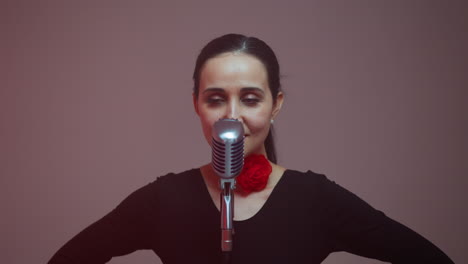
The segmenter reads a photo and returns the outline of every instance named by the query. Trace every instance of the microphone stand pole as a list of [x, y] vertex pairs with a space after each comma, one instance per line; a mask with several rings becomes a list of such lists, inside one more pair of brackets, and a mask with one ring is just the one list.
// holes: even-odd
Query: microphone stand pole
[[232, 250], [234, 229], [233, 228], [234, 206], [234, 200], [233, 189], [235, 189], [235, 179], [221, 179], [221, 192], [220, 196], [221, 200], [220, 206], [221, 210], [221, 246], [223, 257], [223, 264], [230, 264], [230, 254]]

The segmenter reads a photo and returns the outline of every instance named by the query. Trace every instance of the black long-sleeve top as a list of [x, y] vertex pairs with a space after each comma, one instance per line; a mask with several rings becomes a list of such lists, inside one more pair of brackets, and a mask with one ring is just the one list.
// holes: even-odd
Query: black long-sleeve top
[[[442, 251], [420, 235], [375, 209], [358, 197], [325, 177], [309, 171], [305, 173], [287, 169], [283, 176], [260, 211], [248, 220], [234, 221], [235, 232], [231, 260], [233, 264], [264, 263], [320, 263], [332, 252], [343, 251], [392, 263], [453, 263]], [[199, 169], [192, 169], [182, 173], [163, 176], [134, 192], [112, 211], [101, 219], [84, 230], [67, 243], [54, 255], [48, 264], [67, 263], [105, 263], [115, 256], [125, 255], [140, 249], [152, 249], [165, 264], [182, 263], [221, 263], [222, 254], [220, 247], [220, 213], [215, 206], [205, 185]]]

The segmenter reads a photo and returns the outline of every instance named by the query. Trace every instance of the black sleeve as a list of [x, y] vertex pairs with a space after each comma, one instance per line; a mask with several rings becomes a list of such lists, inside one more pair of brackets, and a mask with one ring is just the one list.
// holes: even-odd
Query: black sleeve
[[323, 191], [324, 199], [329, 201], [324, 209], [331, 235], [330, 240], [336, 251], [343, 251], [362, 256], [396, 264], [411, 263], [453, 263], [450, 258], [428, 240], [412, 230], [388, 217], [383, 213], [375, 209], [358, 197], [342, 187], [327, 179], [323, 185]]
[[50, 264], [67, 263], [105, 263], [115, 256], [125, 255], [140, 249], [147, 249], [153, 246], [150, 239], [154, 234], [156, 226], [155, 205], [154, 190], [155, 181], [129, 195], [124, 201], [108, 214], [82, 231], [63, 246], [52, 258], [48, 263]]

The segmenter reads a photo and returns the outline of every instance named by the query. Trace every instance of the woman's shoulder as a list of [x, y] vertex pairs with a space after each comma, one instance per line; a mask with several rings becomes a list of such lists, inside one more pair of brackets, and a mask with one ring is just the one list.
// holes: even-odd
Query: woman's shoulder
[[332, 182], [323, 174], [314, 172], [314, 171], [309, 170], [305, 171], [301, 171], [292, 169], [286, 169], [283, 175], [284, 181], [289, 184], [292, 184], [302, 186], [306, 186], [304, 187], [310, 188], [310, 185], [320, 185], [325, 184], [329, 182]]
[[158, 177], [153, 181], [133, 191], [119, 206], [120, 207], [129, 205], [133, 206], [137, 204], [148, 203], [158, 203], [174, 201], [175, 198], [183, 196], [184, 194], [191, 193], [196, 186], [200, 185], [201, 177], [196, 177], [200, 175], [199, 169], [194, 169], [196, 168], [177, 173], [171, 172]]
[[153, 196], [158, 194], [169, 193], [173, 192], [177, 189], [181, 191], [185, 186], [189, 186], [194, 184], [201, 179], [196, 176], [200, 175], [199, 169], [193, 168], [194, 169], [189, 169], [182, 172], [175, 173], [173, 172], [167, 173], [157, 177], [153, 181], [142, 186], [129, 195], [129, 197], [138, 197]]
[[201, 180], [201, 176], [199, 168], [193, 168], [180, 172], [173, 172], [167, 173], [157, 177], [155, 180], [142, 187], [141, 189], [145, 189], [153, 194], [155, 192], [160, 193], [172, 193], [176, 190], [181, 192], [188, 188], [192, 188], [199, 185]]
[[319, 199], [321, 198], [329, 200], [331, 199], [333, 200], [337, 199], [341, 197], [349, 197], [349, 195], [354, 195], [346, 189], [338, 184], [333, 180], [329, 179], [325, 174], [319, 173], [309, 170], [305, 171], [301, 171], [292, 169], [287, 169], [284, 173], [281, 182], [284, 188], [290, 192], [293, 190], [299, 194], [306, 195]]
[[167, 173], [161, 176], [159, 176], [151, 183], [156, 184], [171, 184], [175, 183], [182, 182], [192, 181], [198, 178], [197, 176], [200, 176], [200, 169], [198, 168], [193, 168], [181, 172], [175, 173], [173, 172]]

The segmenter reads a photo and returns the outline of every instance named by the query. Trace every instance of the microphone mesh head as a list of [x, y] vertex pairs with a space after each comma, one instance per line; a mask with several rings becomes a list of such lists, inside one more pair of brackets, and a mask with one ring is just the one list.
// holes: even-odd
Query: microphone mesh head
[[242, 123], [235, 119], [221, 119], [214, 123], [212, 134], [212, 165], [214, 170], [218, 175], [220, 177], [226, 179], [232, 179], [239, 175], [242, 170], [244, 162], [244, 132]]

